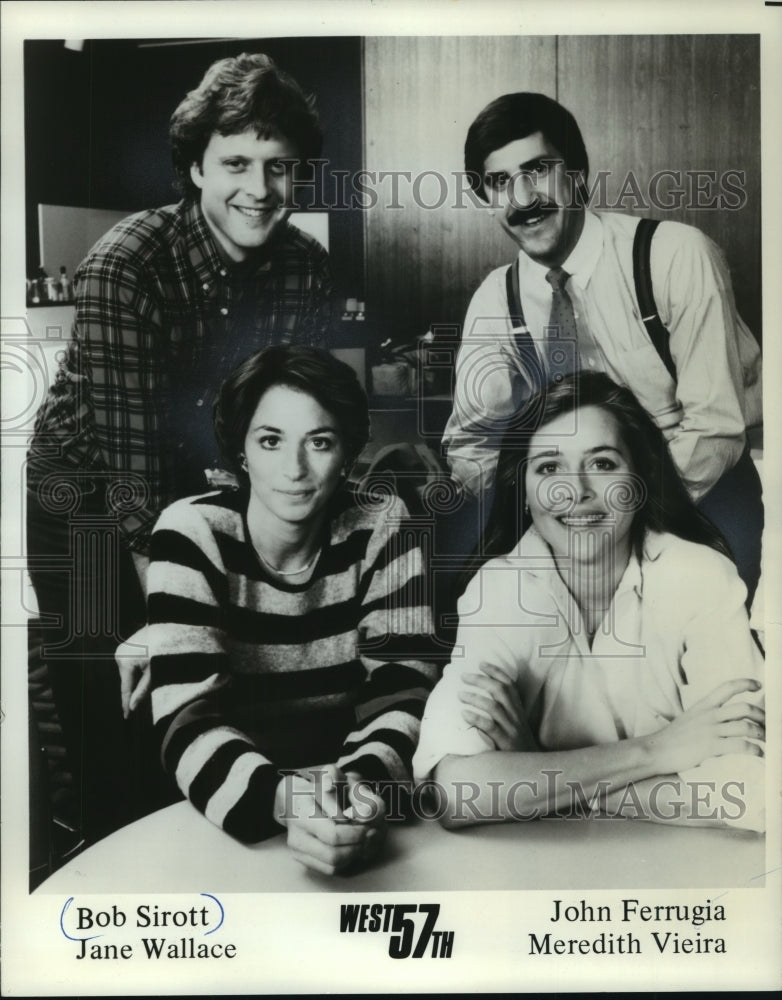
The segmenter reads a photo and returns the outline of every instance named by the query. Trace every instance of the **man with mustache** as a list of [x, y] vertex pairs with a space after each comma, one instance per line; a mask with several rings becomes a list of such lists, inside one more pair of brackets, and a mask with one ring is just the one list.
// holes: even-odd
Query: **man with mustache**
[[534, 414], [525, 413], [524, 404], [538, 387], [580, 368], [600, 370], [631, 389], [665, 434], [673, 458], [691, 497], [728, 540], [751, 599], [759, 578], [763, 512], [760, 482], [747, 446], [746, 428], [762, 421], [760, 351], [754, 337], [737, 314], [727, 268], [717, 247], [701, 231], [677, 222], [661, 222], [651, 244], [650, 271], [653, 297], [667, 336], [655, 347], [635, 294], [633, 255], [638, 218], [616, 213], [596, 214], [585, 207], [588, 160], [581, 133], [573, 116], [557, 102], [541, 94], [517, 93], [501, 96], [483, 110], [468, 129], [464, 162], [474, 191], [492, 208], [503, 229], [520, 249], [513, 267], [494, 270], [477, 290], [467, 311], [457, 363], [454, 406], [443, 437], [452, 474], [468, 496], [481, 497], [485, 520], [501, 437], [507, 432], [534, 426]]
[[[138, 213], [120, 222], [95, 245], [75, 273], [76, 306], [72, 337], [55, 382], [37, 416], [28, 462], [28, 548], [30, 572], [42, 617], [41, 641], [77, 787], [81, 792], [81, 831], [89, 841], [122, 824], [132, 807], [129, 784], [140, 758], [126, 756], [114, 649], [146, 619], [142, 589], [146, 575], [148, 537], [160, 511], [177, 498], [205, 491], [217, 454], [211, 423], [213, 397], [222, 380], [243, 358], [266, 346], [291, 342], [327, 347], [331, 310], [331, 284], [327, 253], [318, 242], [288, 223], [295, 178], [321, 150], [322, 134], [312, 100], [263, 53], [218, 60], [176, 109], [169, 124], [173, 163], [185, 196], [178, 204]], [[96, 530], [89, 549], [74, 537], [86, 522]]]

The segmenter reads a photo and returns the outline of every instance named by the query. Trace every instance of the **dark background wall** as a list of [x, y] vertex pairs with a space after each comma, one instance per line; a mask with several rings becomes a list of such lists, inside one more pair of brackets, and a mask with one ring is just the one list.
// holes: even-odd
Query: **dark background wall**
[[[685, 197], [676, 196], [671, 178], [660, 183], [659, 192], [674, 208], [640, 207], [631, 189], [617, 210], [698, 225], [722, 247], [731, 270], [739, 311], [759, 340], [761, 335], [760, 156], [759, 40], [757, 36], [681, 36], [475, 37], [369, 37], [365, 43], [366, 159], [368, 169], [420, 172], [435, 169], [446, 175], [463, 170], [463, 144], [470, 122], [489, 101], [503, 93], [525, 90], [544, 92], [573, 111], [585, 138], [593, 180], [599, 171], [610, 171], [605, 183], [606, 201], [614, 206], [631, 172], [643, 194], [658, 170], [680, 171]], [[367, 297], [381, 324], [401, 340], [423, 333], [432, 323], [459, 324], [474, 291], [490, 269], [512, 260], [515, 248], [486, 210], [468, 205], [425, 208], [409, 197], [396, 209], [372, 208], [367, 217]], [[726, 197], [718, 179], [730, 171], [744, 171], [742, 208], [719, 206], [720, 197], [735, 206], [739, 197]], [[420, 189], [426, 204], [436, 204], [439, 194], [434, 180]], [[692, 195], [696, 177], [686, 171], [703, 172], [701, 193]], [[718, 181], [713, 185], [705, 172], [713, 172]]]
[[[175, 185], [168, 144], [168, 122], [175, 107], [216, 59], [245, 52], [266, 52], [308, 92], [315, 94], [325, 136], [323, 153], [333, 168], [355, 172], [361, 167], [363, 152], [360, 38], [277, 38], [159, 45], [147, 40], [87, 40], [81, 53], [65, 49], [62, 41], [28, 41], [25, 46], [25, 115], [27, 239], [27, 274], [33, 274], [39, 263], [37, 203], [135, 211], [178, 201], [180, 194]], [[360, 211], [340, 211], [330, 217], [330, 245], [335, 282], [344, 294], [363, 296], [363, 219]], [[58, 262], [44, 262], [54, 274]]]

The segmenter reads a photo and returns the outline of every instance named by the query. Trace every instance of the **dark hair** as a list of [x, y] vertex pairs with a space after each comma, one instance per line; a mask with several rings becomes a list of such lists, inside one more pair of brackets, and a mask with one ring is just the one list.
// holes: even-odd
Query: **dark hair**
[[169, 135], [174, 167], [181, 186], [189, 197], [198, 197], [198, 191], [189, 174], [192, 163], [201, 164], [204, 151], [214, 133], [231, 136], [254, 128], [259, 138], [286, 138], [296, 147], [297, 155], [302, 161], [318, 157], [322, 147], [322, 134], [312, 97], [306, 95], [296, 81], [282, 70], [266, 54], [242, 54], [235, 57], [222, 59], [212, 64], [196, 89], [190, 91], [174, 112], [170, 121]]
[[485, 558], [510, 552], [531, 522], [525, 511], [524, 494], [524, 478], [531, 439], [535, 432], [557, 417], [588, 406], [598, 406], [615, 417], [624, 443], [631, 457], [637, 482], [637, 490], [628, 488], [625, 495], [612, 498], [617, 504], [631, 505], [636, 509], [631, 528], [631, 542], [639, 559], [647, 529], [672, 533], [684, 539], [709, 546], [730, 557], [729, 549], [717, 530], [697, 509], [691, 500], [673, 463], [663, 435], [629, 389], [617, 385], [604, 373], [582, 372], [563, 377], [559, 383], [549, 386], [530, 401], [528, 412], [540, 414], [534, 429], [525, 434], [516, 433], [501, 448], [496, 473], [493, 504], [484, 535], [481, 557], [477, 557], [471, 568], [470, 576]]
[[367, 443], [369, 436], [369, 419], [367, 398], [353, 369], [327, 352], [313, 347], [294, 345], [283, 345], [268, 348], [247, 358], [229, 375], [220, 388], [214, 407], [215, 435], [223, 457], [240, 480], [246, 483], [247, 477], [241, 467], [241, 456], [250, 422], [261, 398], [268, 389], [280, 385], [304, 392], [316, 399], [337, 421], [348, 464], [352, 463]]
[[482, 200], [488, 201], [483, 187], [484, 165], [486, 159], [493, 151], [540, 131], [562, 157], [568, 170], [582, 173], [585, 181], [588, 175], [588, 157], [580, 130], [574, 116], [555, 100], [538, 93], [520, 92], [501, 96], [485, 107], [475, 119], [468, 130], [465, 146], [465, 168], [470, 186]]

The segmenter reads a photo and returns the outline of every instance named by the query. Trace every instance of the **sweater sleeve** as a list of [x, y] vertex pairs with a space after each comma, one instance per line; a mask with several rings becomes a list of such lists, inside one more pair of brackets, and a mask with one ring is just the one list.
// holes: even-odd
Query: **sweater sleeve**
[[272, 818], [274, 795], [280, 776], [272, 763], [259, 753], [248, 736], [227, 724], [221, 704], [230, 675], [224, 621], [228, 600], [227, 579], [213, 531], [198, 508], [189, 501], [179, 501], [163, 512], [152, 535], [148, 588], [148, 639], [150, 652], [153, 720], [161, 741], [163, 766], [196, 808], [211, 821], [241, 841], [260, 841], [282, 829]]
[[412, 756], [417, 744], [424, 704], [436, 678], [436, 659], [443, 654], [434, 635], [419, 539], [415, 526], [407, 521], [407, 510], [396, 497], [388, 510], [381, 515], [369, 542], [359, 585], [361, 598], [359, 633], [359, 654], [367, 676], [355, 709], [356, 727], [344, 740], [342, 755], [336, 763], [344, 769], [357, 772], [369, 780], [410, 781]]

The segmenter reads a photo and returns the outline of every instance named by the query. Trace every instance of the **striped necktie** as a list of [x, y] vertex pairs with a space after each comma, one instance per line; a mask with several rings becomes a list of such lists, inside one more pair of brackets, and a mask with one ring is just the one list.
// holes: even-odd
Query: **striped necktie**
[[550, 381], [560, 381], [561, 377], [579, 369], [579, 355], [577, 329], [572, 301], [565, 287], [570, 275], [562, 267], [555, 267], [547, 272], [546, 279], [552, 287], [552, 305], [548, 324], [545, 331], [546, 338], [542, 346], [546, 370]]

